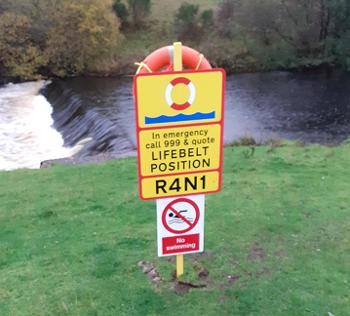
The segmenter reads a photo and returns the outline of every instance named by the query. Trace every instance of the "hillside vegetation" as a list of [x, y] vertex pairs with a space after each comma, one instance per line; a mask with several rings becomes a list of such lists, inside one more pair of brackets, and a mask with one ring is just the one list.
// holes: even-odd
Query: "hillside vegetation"
[[17, 77], [24, 80], [50, 76], [103, 75], [111, 75], [134, 72], [133, 62], [141, 60], [154, 49], [178, 40], [203, 52], [214, 66], [224, 67], [228, 71], [253, 71], [277, 69], [300, 69], [324, 66], [350, 69], [350, 1], [340, 0], [194, 0], [190, 1], [148, 0], [25, 0], [18, 1], [0, 0], [0, 76]]
[[[279, 315], [290, 316], [311, 315], [316, 316], [349, 315], [350, 249], [350, 148], [349, 144], [332, 148], [316, 146], [299, 147], [295, 143], [276, 148], [276, 144], [253, 148], [245, 147], [227, 147], [225, 151], [223, 189], [220, 193], [206, 196], [205, 243], [205, 254], [185, 255], [185, 274], [179, 283], [173, 279], [174, 258], [158, 258], [156, 254], [156, 211], [154, 201], [141, 201], [138, 197], [135, 159], [124, 159], [91, 166], [61, 166], [40, 170], [20, 170], [0, 173], [0, 315], [128, 315], [245, 315], [264, 316]], [[141, 267], [152, 266], [152, 274], [145, 274]]]

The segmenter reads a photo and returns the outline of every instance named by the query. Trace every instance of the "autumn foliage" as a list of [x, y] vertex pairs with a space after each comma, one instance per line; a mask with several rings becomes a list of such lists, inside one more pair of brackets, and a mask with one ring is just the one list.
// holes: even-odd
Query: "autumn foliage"
[[9, 3], [6, 9], [0, 17], [0, 69], [5, 75], [16, 76], [26, 79], [38, 77], [43, 74], [63, 76], [76, 75], [95, 71], [101, 63], [112, 60], [122, 38], [119, 29], [119, 22], [117, 17], [111, 9], [111, 2], [107, 0], [61, 0], [57, 1], [49, 0], [31, 0], [23, 4]]

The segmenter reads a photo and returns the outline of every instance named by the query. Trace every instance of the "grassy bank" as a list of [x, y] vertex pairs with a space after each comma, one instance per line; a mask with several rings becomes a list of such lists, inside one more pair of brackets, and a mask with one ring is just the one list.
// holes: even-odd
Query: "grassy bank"
[[[42, 170], [23, 170], [0, 173], [0, 315], [218, 315], [328, 315], [328, 311], [337, 316], [350, 315], [349, 271], [350, 253], [350, 144], [332, 148], [316, 146], [256, 147], [254, 151], [246, 147], [226, 147], [223, 186], [222, 193], [206, 197], [205, 250], [204, 255], [189, 255], [185, 257], [186, 273], [182, 279], [187, 285], [176, 285], [172, 276], [174, 265], [173, 259], [156, 258], [156, 223], [154, 202], [141, 202], [138, 197], [135, 159], [124, 159], [97, 165], [72, 167], [60, 166]], [[152, 283], [148, 275], [143, 273], [137, 263], [143, 260], [151, 262], [159, 274], [161, 281]], [[190, 287], [202, 284], [202, 288]]]

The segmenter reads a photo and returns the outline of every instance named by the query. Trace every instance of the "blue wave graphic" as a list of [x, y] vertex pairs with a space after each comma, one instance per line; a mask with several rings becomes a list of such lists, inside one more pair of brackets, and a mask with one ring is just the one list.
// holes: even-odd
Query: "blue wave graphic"
[[161, 115], [162, 116], [151, 118], [153, 117], [145, 117], [145, 124], [158, 124], [176, 122], [180, 122], [198, 120], [214, 119], [215, 117], [215, 111], [207, 113], [202, 113], [198, 112], [193, 114], [188, 115], [184, 114], [179, 114], [175, 116], [171, 116]]

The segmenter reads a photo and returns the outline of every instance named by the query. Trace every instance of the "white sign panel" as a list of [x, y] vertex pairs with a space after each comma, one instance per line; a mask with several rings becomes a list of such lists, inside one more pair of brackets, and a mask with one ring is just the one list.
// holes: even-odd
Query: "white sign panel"
[[164, 256], [181, 254], [202, 252], [204, 248], [204, 223], [205, 195], [193, 195], [183, 197], [159, 199], [157, 201], [157, 224], [158, 256]]

